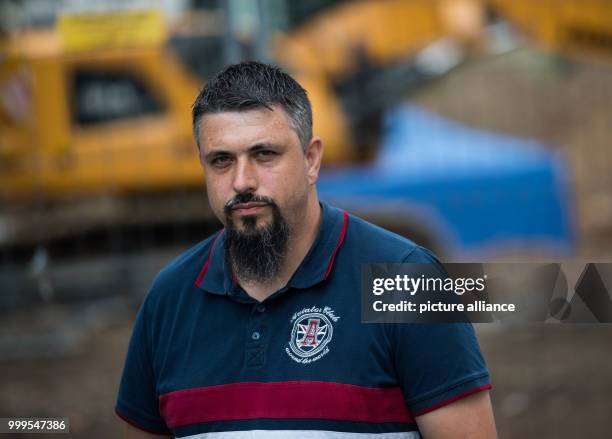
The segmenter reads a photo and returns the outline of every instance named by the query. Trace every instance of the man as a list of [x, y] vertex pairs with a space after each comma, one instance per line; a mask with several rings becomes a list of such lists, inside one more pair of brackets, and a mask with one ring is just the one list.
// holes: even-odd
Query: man
[[254, 62], [231, 65], [210, 81], [197, 97], [193, 109], [194, 133], [205, 174], [209, 203], [225, 228], [177, 258], [158, 274], [137, 316], [115, 409], [126, 422], [126, 438], [150, 438], [160, 434], [194, 438], [341, 438], [350, 437], [419, 438], [419, 432], [426, 438], [491, 438], [496, 436], [489, 395], [489, 377], [470, 324], [361, 324], [360, 319], [360, 264], [371, 262], [411, 262], [440, 264], [433, 255], [416, 244], [319, 201], [316, 188], [323, 149], [322, 139], [312, 136], [312, 115], [306, 93], [294, 79], [277, 68]]

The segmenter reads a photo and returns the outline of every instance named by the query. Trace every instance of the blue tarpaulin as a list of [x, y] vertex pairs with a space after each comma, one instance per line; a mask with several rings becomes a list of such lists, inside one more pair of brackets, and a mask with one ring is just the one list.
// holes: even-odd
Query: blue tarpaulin
[[391, 215], [395, 221], [409, 220], [427, 229], [449, 254], [479, 256], [498, 252], [543, 249], [564, 253], [572, 252], [574, 238], [567, 165], [562, 157], [551, 148], [537, 142], [472, 128], [449, 120], [410, 104], [404, 104], [388, 112], [385, 117], [382, 143], [377, 159], [368, 165], [323, 169], [318, 185], [320, 198], [362, 215], [380, 217]]

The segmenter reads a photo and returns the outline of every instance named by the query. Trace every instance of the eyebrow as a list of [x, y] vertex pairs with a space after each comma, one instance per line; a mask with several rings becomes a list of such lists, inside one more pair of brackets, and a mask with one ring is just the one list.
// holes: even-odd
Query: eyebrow
[[[265, 142], [260, 142], [262, 143], [257, 143], [247, 148], [246, 153], [252, 153], [257, 152], [263, 150], [273, 150], [278, 151], [283, 148], [277, 144]], [[235, 154], [227, 150], [222, 149], [219, 149], [208, 152], [205, 156], [205, 161], [210, 162], [218, 157], [227, 156], [231, 156]]]

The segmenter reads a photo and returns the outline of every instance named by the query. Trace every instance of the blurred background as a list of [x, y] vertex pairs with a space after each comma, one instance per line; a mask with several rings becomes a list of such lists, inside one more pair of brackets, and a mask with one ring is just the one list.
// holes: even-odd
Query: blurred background
[[[254, 58], [281, 65], [307, 89], [314, 109], [314, 131], [324, 139], [325, 157], [319, 188], [321, 198], [404, 235], [433, 250], [443, 261], [612, 261], [612, 2], [605, 0], [196, 0], [164, 1], [6, 0], [0, 2], [0, 416], [69, 416], [73, 437], [101, 438], [120, 437], [120, 423], [114, 414], [114, 400], [135, 313], [155, 273], [167, 262], [220, 227], [209, 209], [191, 130], [190, 106], [205, 80], [228, 63]], [[612, 427], [612, 326], [536, 324], [504, 327], [482, 323], [476, 329], [495, 384], [492, 395], [500, 437], [608, 438]]]

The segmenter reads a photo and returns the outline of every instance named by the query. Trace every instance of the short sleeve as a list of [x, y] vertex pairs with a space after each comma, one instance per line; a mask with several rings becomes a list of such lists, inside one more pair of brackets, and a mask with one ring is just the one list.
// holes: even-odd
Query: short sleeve
[[471, 323], [426, 323], [422, 324], [393, 324], [394, 364], [406, 402], [414, 415], [418, 416], [448, 404], [476, 392], [491, 388], [489, 374], [482, 356]]
[[[473, 327], [470, 323], [414, 323], [412, 324], [392, 324], [390, 328], [394, 359], [394, 366], [407, 403], [413, 414], [418, 416], [453, 402], [476, 392], [491, 388], [489, 373], [479, 347]], [[418, 247], [405, 258], [404, 262], [437, 264], [442, 273], [447, 273], [435, 256], [425, 249]]]
[[156, 381], [153, 367], [151, 361], [151, 347], [147, 333], [148, 329], [147, 301], [145, 300], [138, 313], [129, 345], [120, 385], [115, 409], [117, 414], [123, 419], [134, 426], [146, 431], [159, 434], [171, 434], [159, 412], [159, 402], [156, 390]]

